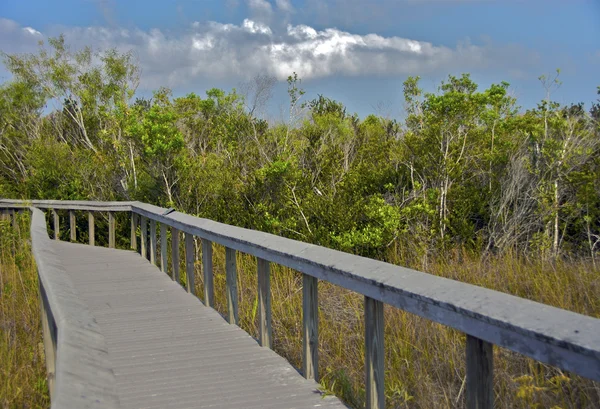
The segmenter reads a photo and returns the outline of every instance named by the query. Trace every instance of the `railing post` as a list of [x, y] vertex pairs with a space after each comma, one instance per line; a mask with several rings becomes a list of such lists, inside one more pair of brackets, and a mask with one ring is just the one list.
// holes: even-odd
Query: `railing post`
[[54, 239], [56, 240], [60, 240], [60, 219], [58, 214], [55, 209], [52, 209], [54, 226]]
[[172, 263], [172, 279], [179, 283], [180, 279], [180, 275], [179, 268], [180, 270], [179, 253], [179, 231], [175, 227], [171, 227], [171, 241]]
[[303, 274], [303, 374], [306, 379], [314, 379], [318, 382], [319, 378], [318, 373], [318, 279], [309, 275]]
[[204, 301], [205, 305], [210, 307], [214, 307], [214, 296], [213, 273], [213, 255], [212, 242], [202, 239], [202, 259], [203, 263], [204, 293]]
[[72, 210], [69, 211], [70, 231], [70, 241], [72, 242], [76, 242], [76, 221], [75, 212]]
[[169, 272], [168, 271], [167, 250], [168, 247], [167, 228], [166, 224], [161, 223], [160, 229], [161, 233], [160, 232], [161, 248], [161, 271], [165, 273]]
[[384, 381], [384, 315], [383, 303], [369, 297], [365, 296], [365, 359], [366, 381], [366, 409], [383, 409], [385, 406]]
[[16, 231], [18, 227], [17, 216], [17, 214], [18, 212], [14, 210], [16, 209], [10, 209], [9, 212], [10, 217], [12, 224], [12, 228]]
[[88, 225], [89, 245], [94, 247], [95, 243], [95, 224], [94, 215], [92, 211], [88, 212]]
[[157, 247], [156, 223], [154, 219], [150, 219], [150, 263], [156, 265]]
[[114, 212], [110, 212], [108, 213], [109, 219], [109, 248], [114, 248], [116, 247], [115, 228], [115, 221]]
[[147, 218], [144, 216], [140, 216], [140, 238], [141, 256], [146, 259], [147, 259]]
[[137, 216], [132, 210], [130, 220], [131, 224], [130, 245], [131, 249], [132, 249], [137, 252]]
[[259, 343], [261, 346], [271, 348], [272, 343], [271, 303], [270, 284], [270, 266], [269, 262], [261, 258], [257, 258], [258, 282], [259, 320]]
[[466, 339], [466, 403], [467, 409], [492, 409], [494, 400], [493, 381], [493, 344], [487, 342], [467, 334]]
[[192, 234], [185, 232], [185, 246], [186, 268], [186, 286], [187, 292], [195, 295], [195, 267], [194, 269], [195, 256], [194, 239]]
[[236, 249], [225, 248], [226, 256], [226, 288], [228, 309], [228, 314], [227, 319], [230, 324], [238, 325], [239, 321], [238, 304], [237, 270], [236, 259]]

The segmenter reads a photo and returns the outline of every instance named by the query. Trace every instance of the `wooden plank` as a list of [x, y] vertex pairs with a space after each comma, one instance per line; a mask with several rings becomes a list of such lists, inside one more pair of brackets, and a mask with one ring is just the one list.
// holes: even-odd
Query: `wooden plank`
[[365, 360], [366, 382], [365, 386], [366, 390], [366, 409], [383, 409], [385, 406], [384, 381], [384, 322], [383, 303], [374, 299], [365, 296], [364, 309], [365, 307]]
[[141, 215], [140, 220], [140, 238], [141, 256], [146, 259], [148, 258], [147, 253], [148, 253], [147, 248], [147, 218]]
[[109, 222], [109, 248], [115, 248], [116, 246], [115, 227], [115, 219], [114, 212], [110, 211], [112, 212], [108, 212]]
[[314, 379], [318, 382], [319, 378], [318, 371], [318, 279], [309, 275], [303, 274], [303, 374], [306, 379]]
[[480, 339], [467, 334], [466, 341], [466, 397], [467, 409], [492, 409], [494, 401], [493, 378], [493, 345]]
[[272, 328], [271, 305], [270, 278], [270, 263], [263, 259], [257, 258], [258, 280], [258, 292], [259, 314], [259, 344], [264, 347], [272, 348]]
[[160, 227], [161, 255], [161, 271], [168, 274], [168, 262], [167, 257], [168, 259], [167, 252], [168, 246], [167, 229], [167, 225], [162, 222]]
[[134, 212], [130, 212], [131, 233], [130, 234], [130, 248], [134, 250], [135, 251], [137, 251], [137, 217], [138, 217]]
[[156, 226], [156, 222], [153, 218], [150, 221], [150, 260], [151, 264], [156, 265], [157, 265], [157, 241]]
[[202, 253], [203, 269], [204, 287], [204, 301], [205, 305], [210, 307], [214, 307], [214, 299], [213, 268], [213, 253], [212, 242], [206, 240], [202, 240]]
[[76, 242], [76, 220], [75, 213], [72, 209], [70, 212], [69, 210], [69, 216], [70, 236], [70, 241], [72, 242]]
[[195, 295], [195, 250], [193, 234], [185, 233], [185, 246], [186, 268], [186, 286], [187, 292]]
[[179, 249], [179, 245], [180, 235], [179, 231], [175, 228], [171, 226], [171, 246], [172, 268], [172, 279], [177, 282], [180, 283], [180, 262], [179, 255], [180, 257]]
[[88, 212], [88, 229], [89, 241], [89, 245], [94, 246], [95, 244], [95, 224], [94, 215], [92, 211]]
[[54, 230], [54, 239], [56, 240], [60, 240], [60, 219], [58, 214], [55, 209], [52, 209], [53, 218]]
[[227, 309], [228, 313], [227, 320], [230, 324], [238, 325], [239, 321], [238, 300], [237, 272], [236, 255], [236, 251], [233, 249], [225, 248], [226, 256], [226, 291], [228, 308]]

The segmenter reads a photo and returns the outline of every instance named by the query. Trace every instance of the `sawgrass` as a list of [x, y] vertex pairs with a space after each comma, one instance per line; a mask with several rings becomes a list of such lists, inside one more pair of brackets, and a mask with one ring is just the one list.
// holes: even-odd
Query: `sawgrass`
[[18, 219], [18, 229], [13, 229], [9, 221], [0, 220], [0, 408], [49, 408], [49, 400], [46, 377], [41, 328], [39, 314], [37, 275], [29, 244], [29, 214], [23, 213]]

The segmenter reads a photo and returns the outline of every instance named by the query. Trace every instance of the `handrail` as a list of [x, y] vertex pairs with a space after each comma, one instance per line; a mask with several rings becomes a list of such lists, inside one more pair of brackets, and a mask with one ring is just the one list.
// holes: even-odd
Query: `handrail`
[[[232, 226], [139, 202], [123, 202], [119, 204], [103, 202], [79, 202], [77, 206], [95, 206], [111, 212], [125, 207], [132, 212], [132, 249], [137, 247], [136, 228], [141, 227], [141, 253], [158, 265], [156, 222], [161, 224], [161, 237], [166, 237], [166, 225], [171, 228], [173, 249], [179, 249], [179, 232], [185, 232], [186, 268], [188, 291], [193, 293], [194, 235], [202, 239], [205, 282], [203, 299], [207, 305], [212, 306], [212, 242], [226, 246], [228, 322], [237, 323], [237, 302], [235, 250], [258, 257], [259, 295], [259, 336], [261, 345], [271, 346], [271, 333], [269, 275], [269, 261], [303, 272], [303, 327], [304, 331], [303, 372], [306, 377], [318, 379], [318, 305], [317, 280], [324, 280], [365, 296], [366, 387], [368, 408], [383, 408], [383, 303], [387, 304], [458, 330], [467, 334], [466, 352], [467, 370], [466, 398], [468, 408], [491, 408], [493, 404], [493, 345], [497, 345], [593, 380], [600, 381], [600, 319], [579, 314], [499, 292], [362, 257], [261, 232]], [[161, 240], [160, 268], [167, 272], [167, 240]], [[173, 253], [173, 277], [179, 274], [178, 251]], [[0, 201], [0, 207], [7, 206], [16, 201]], [[55, 202], [62, 206], [66, 202]]]
[[116, 382], [104, 338], [95, 319], [78, 293], [63, 267], [54, 249], [54, 241], [49, 238], [47, 233], [45, 217], [42, 211], [36, 208], [31, 208], [32, 215], [31, 224], [31, 236], [32, 248], [38, 271], [44, 340], [51, 400], [51, 408], [62, 409], [100, 408], [105, 409], [116, 409], [120, 407], [116, 391]]

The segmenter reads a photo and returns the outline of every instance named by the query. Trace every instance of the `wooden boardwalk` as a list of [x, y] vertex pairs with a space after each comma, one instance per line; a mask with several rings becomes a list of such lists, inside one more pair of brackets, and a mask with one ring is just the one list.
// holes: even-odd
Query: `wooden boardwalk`
[[116, 380], [117, 394], [122, 408], [311, 408], [319, 407], [345, 408], [336, 397], [323, 397], [314, 381], [306, 380], [283, 358], [268, 348], [260, 347], [254, 339], [237, 326], [228, 324], [215, 310], [204, 306], [199, 299], [188, 293], [168, 276], [134, 252], [56, 241], [52, 244], [72, 282], [96, 319], [104, 336]]
[[[385, 409], [384, 303], [465, 333], [465, 401], [467, 409], [492, 409], [494, 405], [494, 347], [499, 346], [559, 368], [600, 382], [600, 320], [498, 292], [409, 269], [257, 231], [245, 229], [138, 202], [35, 201], [0, 200], [0, 217], [9, 216], [15, 221], [15, 212], [27, 210], [31, 213], [31, 244], [38, 270], [45, 354], [52, 409], [187, 408], [282, 408], [345, 407], [336, 397], [323, 397], [314, 379], [319, 379], [319, 313], [318, 282], [322, 280], [364, 295], [365, 349], [365, 408]], [[303, 281], [301, 323], [303, 341], [301, 374], [269, 348], [272, 340], [270, 262], [301, 272]], [[238, 302], [236, 251], [257, 257], [258, 342], [237, 326]], [[213, 267], [213, 243], [225, 246], [226, 270], [227, 321], [214, 310]], [[199, 261], [194, 246], [198, 238], [202, 244], [203, 304], [195, 295], [195, 263]], [[95, 246], [95, 216], [103, 214], [108, 226], [108, 248]], [[120, 244], [141, 252], [117, 250], [116, 213], [128, 212], [130, 226], [121, 226]], [[77, 244], [79, 228], [77, 216], [86, 211], [88, 245]], [[60, 219], [68, 214], [69, 243], [60, 241]], [[123, 238], [122, 227], [130, 227], [130, 239]], [[180, 275], [186, 276], [187, 289], [179, 285]], [[48, 235], [48, 220], [52, 226], [53, 241]], [[183, 246], [185, 260], [178, 259]]]

